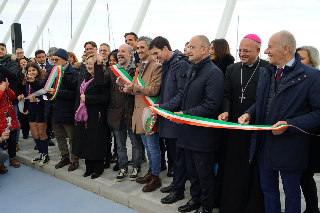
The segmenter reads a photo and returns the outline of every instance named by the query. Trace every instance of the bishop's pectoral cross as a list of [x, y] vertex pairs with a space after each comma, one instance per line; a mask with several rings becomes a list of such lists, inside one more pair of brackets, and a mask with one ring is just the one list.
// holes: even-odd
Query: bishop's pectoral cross
[[245, 99], [244, 94], [243, 92], [241, 97], [238, 98], [241, 99], [241, 105], [243, 103], [243, 99]]

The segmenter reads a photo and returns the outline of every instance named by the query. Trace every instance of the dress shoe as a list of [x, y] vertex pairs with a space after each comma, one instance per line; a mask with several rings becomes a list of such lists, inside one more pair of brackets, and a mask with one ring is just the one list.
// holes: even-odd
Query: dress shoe
[[164, 164], [162, 164], [161, 167], [160, 171], [164, 171], [167, 170], [167, 166]]
[[200, 208], [200, 204], [193, 203], [195, 202], [191, 199], [191, 200], [187, 202], [188, 203], [184, 205], [179, 207], [178, 210], [180, 212], [188, 212], [199, 209]]
[[120, 168], [119, 167], [118, 161], [113, 168], [113, 171], [119, 171]]
[[9, 161], [9, 165], [15, 168], [21, 167], [20, 166], [20, 162], [16, 159], [14, 158]]
[[34, 150], [38, 150], [37, 145], [35, 145]]
[[71, 162], [71, 163], [68, 169], [69, 172], [72, 171], [76, 170], [79, 166], [79, 162]]
[[142, 191], [145, 192], [150, 192], [154, 191], [162, 186], [161, 178], [159, 176], [152, 174], [150, 181], [143, 187]]
[[64, 157], [63, 155], [59, 163], [55, 165], [55, 168], [58, 169], [70, 164], [70, 158], [64, 155]]
[[16, 153], [19, 149], [19, 146], [20, 145], [16, 144]]
[[7, 167], [3, 164], [2, 166], [1, 164], [0, 170], [0, 174], [4, 174], [8, 172], [8, 171]]
[[53, 140], [49, 140], [49, 146], [55, 146], [55, 143], [53, 142], [51, 141]]
[[114, 163], [116, 163], [118, 158], [118, 154], [116, 153], [114, 153], [111, 158], [111, 164]]
[[160, 191], [163, 193], [171, 193], [174, 186], [174, 185], [172, 182], [169, 186], [161, 188]]
[[23, 134], [23, 139], [28, 139], [28, 137], [29, 133], [27, 134]]
[[91, 179], [95, 179], [99, 177], [100, 175], [101, 174], [93, 173], [92, 172]]
[[108, 158], [107, 156], [104, 163], [104, 167], [105, 169], [110, 168], [111, 161], [111, 157], [109, 154]]
[[153, 170], [149, 169], [147, 174], [143, 177], [140, 177], [136, 179], [136, 182], [141, 184], [145, 184], [148, 183], [152, 176], [152, 171]]
[[171, 204], [183, 199], [184, 199], [184, 193], [180, 194], [175, 192], [171, 192], [170, 194], [165, 197], [161, 199], [161, 203], [166, 204]]
[[83, 175], [83, 177], [87, 177], [91, 175], [93, 173], [87, 172], [86, 171]]
[[173, 167], [169, 167], [168, 169], [167, 176], [169, 177], [173, 177]]
[[205, 209], [202, 207], [201, 207], [194, 213], [212, 213], [212, 210]]

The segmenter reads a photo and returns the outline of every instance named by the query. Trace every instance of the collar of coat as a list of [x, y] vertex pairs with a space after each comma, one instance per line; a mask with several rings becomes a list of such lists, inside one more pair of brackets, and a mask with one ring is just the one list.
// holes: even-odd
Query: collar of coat
[[[301, 58], [299, 54], [297, 53], [295, 53], [295, 61], [291, 67], [290, 65], [290, 67], [286, 65], [283, 71], [283, 74], [284, 76], [288, 74], [293, 71], [302, 71], [300, 70], [301, 68]], [[277, 69], [277, 66], [270, 64], [265, 68], [274, 75]]]
[[9, 54], [5, 55], [1, 60], [0, 58], [0, 64], [1, 64], [7, 60], [9, 58], [11, 58], [11, 54]]
[[[150, 63], [153, 62], [154, 57], [153, 57], [151, 54], [147, 60], [149, 61], [145, 64], [144, 70], [146, 70]], [[139, 70], [140, 70], [142, 66], [142, 62], [140, 58], [140, 63], [138, 65]]]
[[211, 58], [212, 57], [208, 56], [196, 64], [192, 64], [192, 70], [195, 71], [201, 70], [207, 63], [211, 62]]

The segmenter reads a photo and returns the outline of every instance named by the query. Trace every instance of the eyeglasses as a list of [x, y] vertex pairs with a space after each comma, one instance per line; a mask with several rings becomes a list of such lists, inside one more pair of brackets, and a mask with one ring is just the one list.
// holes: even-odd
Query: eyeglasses
[[108, 52], [108, 50], [100, 50], [100, 52]]
[[237, 51], [239, 54], [242, 53], [246, 54], [250, 52], [255, 49], [256, 49], [258, 48], [254, 48], [252, 49], [248, 50], [250, 49], [238, 49]]
[[59, 60], [63, 60], [61, 59], [57, 59], [53, 58], [53, 60], [52, 58], [53, 62], [58, 62]]
[[192, 50], [197, 47], [205, 47], [203, 46], [188, 46], [190, 47], [186, 48], [186, 51]]
[[94, 63], [88, 63], [85, 65], [90, 66], [94, 66]]
[[16, 54], [23, 54], [25, 52], [16, 52]]
[[86, 52], [90, 50], [93, 50], [95, 48], [86, 48], [85, 50]]

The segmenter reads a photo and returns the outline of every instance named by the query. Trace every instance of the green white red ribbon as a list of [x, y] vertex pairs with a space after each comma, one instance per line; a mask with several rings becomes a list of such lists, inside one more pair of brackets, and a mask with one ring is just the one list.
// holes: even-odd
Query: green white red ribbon
[[32, 97], [40, 96], [45, 94], [47, 93], [45, 90], [52, 88], [52, 87], [55, 81], [54, 93], [50, 99], [48, 99], [49, 101], [54, 100], [59, 90], [61, 84], [63, 72], [63, 68], [61, 65], [53, 67], [53, 68], [45, 85], [44, 88], [41, 89], [35, 92], [20, 100], [18, 104], [19, 110], [22, 113], [26, 115], [29, 113], [28, 110], [24, 111], [24, 104], [25, 100], [29, 99]]
[[[156, 103], [156, 102], [158, 98], [157, 96], [151, 97], [153, 96], [142, 96], [143, 99], [147, 105], [147, 106], [151, 106]], [[138, 68], [136, 68], [136, 84], [140, 86], [145, 86], [145, 85], [141, 78], [139, 74]]]
[[182, 114], [175, 114], [171, 112], [157, 107], [149, 106], [148, 108], [154, 112], [172, 121], [190, 125], [201, 126], [201, 127], [222, 128], [229, 129], [250, 130], [279, 130], [290, 126], [296, 128], [305, 133], [310, 134], [302, 130], [295, 126], [287, 124], [283, 124], [278, 126], [279, 127], [271, 128], [271, 125], [255, 125], [239, 124], [235, 123], [216, 120], [212, 119], [193, 116]]

